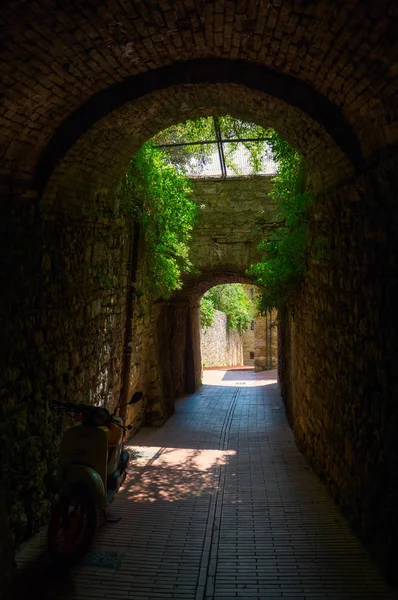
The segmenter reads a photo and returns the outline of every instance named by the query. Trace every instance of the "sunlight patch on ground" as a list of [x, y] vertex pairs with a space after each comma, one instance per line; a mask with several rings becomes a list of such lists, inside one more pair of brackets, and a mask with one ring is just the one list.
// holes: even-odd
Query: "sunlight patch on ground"
[[[236, 451], [230, 450], [178, 448], [162, 448], [159, 454], [159, 448], [146, 447], [146, 456], [152, 453], [155, 460], [147, 458], [145, 462], [142, 458], [134, 461], [134, 466], [131, 470], [131, 475], [126, 481], [126, 490], [129, 499], [135, 502], [153, 502], [161, 500], [171, 502], [200, 496], [211, 493], [215, 485], [218, 471], [217, 467], [226, 465], [232, 456], [236, 455]], [[130, 446], [129, 448], [138, 453], [143, 453], [144, 446]]]
[[205, 450], [201, 449], [166, 448], [157, 461], [157, 465], [168, 466], [179, 469], [194, 469], [198, 471], [206, 471], [210, 468], [219, 465], [223, 465], [227, 463], [228, 457], [236, 454], [236, 451], [232, 450], [226, 450], [226, 451], [214, 449]]
[[142, 466], [153, 460], [162, 450], [162, 446], [150, 446], [136, 445], [132, 445], [130, 439], [130, 443], [128, 443], [127, 447], [131, 454], [132, 461], [131, 464]]

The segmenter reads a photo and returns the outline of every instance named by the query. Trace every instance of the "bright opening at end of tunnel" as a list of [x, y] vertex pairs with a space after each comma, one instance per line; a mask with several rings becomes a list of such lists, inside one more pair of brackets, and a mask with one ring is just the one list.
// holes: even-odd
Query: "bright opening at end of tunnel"
[[279, 383], [278, 382], [277, 377], [277, 370], [275, 369], [267, 371], [256, 372], [251, 369], [240, 370], [236, 369], [227, 369], [223, 370], [210, 369], [203, 371], [203, 376], [202, 381], [204, 386], [222, 386], [235, 387], [233, 386], [260, 387]]
[[[259, 304], [261, 300], [262, 290], [252, 283], [230, 283], [213, 286], [202, 297], [200, 305], [201, 340], [201, 357], [203, 369], [243, 371], [244, 376], [250, 371], [254, 369], [254, 378], [248, 380], [258, 383], [259, 378], [255, 373], [274, 370], [277, 366], [278, 358], [277, 309], [261, 311]], [[234, 377], [233, 373], [226, 373], [221, 381], [231, 385], [244, 385], [248, 382], [240, 376]]]

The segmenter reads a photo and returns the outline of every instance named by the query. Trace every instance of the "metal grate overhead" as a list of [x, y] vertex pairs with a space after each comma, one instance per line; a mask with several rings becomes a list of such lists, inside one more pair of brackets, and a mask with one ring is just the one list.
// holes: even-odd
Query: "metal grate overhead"
[[[185, 142], [178, 142], [159, 144], [155, 145], [165, 152], [171, 163], [178, 165], [182, 162], [182, 158], [188, 147], [195, 147], [194, 156], [188, 158], [184, 157], [184, 169], [189, 177], [235, 177], [253, 175], [271, 175], [276, 174], [278, 165], [273, 158], [272, 153], [264, 137], [230, 138], [223, 136], [219, 119], [214, 116], [212, 131], [214, 135], [214, 139]], [[260, 142], [264, 142], [260, 169], [255, 169], [252, 163], [251, 156], [246, 144], [250, 142]]]

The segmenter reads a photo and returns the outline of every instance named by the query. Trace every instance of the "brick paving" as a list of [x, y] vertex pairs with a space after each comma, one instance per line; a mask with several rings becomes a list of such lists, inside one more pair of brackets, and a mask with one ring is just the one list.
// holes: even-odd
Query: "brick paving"
[[[129, 448], [140, 456], [134, 460], [125, 486], [110, 509], [111, 516], [122, 516], [121, 522], [100, 526], [91, 555], [63, 579], [45, 570], [36, 572], [36, 579], [25, 575], [26, 597], [31, 597], [36, 585], [40, 590], [40, 599], [83, 600], [97, 598], [148, 600], [230, 600], [238, 598], [253, 600], [295, 599], [378, 600], [395, 598], [333, 504], [324, 487], [310, 469], [296, 447], [292, 433], [287, 423], [274, 372], [258, 373], [247, 371], [209, 371], [204, 374], [206, 384], [195, 394], [177, 402], [176, 414], [160, 429], [144, 428], [133, 439]], [[40, 545], [40, 536], [21, 552], [18, 558], [21, 569], [32, 561]]]

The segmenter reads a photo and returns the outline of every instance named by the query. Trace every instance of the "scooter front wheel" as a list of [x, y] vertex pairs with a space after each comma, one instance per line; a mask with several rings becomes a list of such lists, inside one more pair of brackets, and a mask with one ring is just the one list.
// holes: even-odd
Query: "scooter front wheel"
[[74, 487], [66, 494], [60, 497], [52, 512], [48, 530], [48, 548], [50, 556], [53, 560], [62, 565], [71, 566], [81, 561], [89, 549], [94, 538], [97, 520], [97, 509], [94, 498], [90, 490], [85, 486], [79, 485]]

